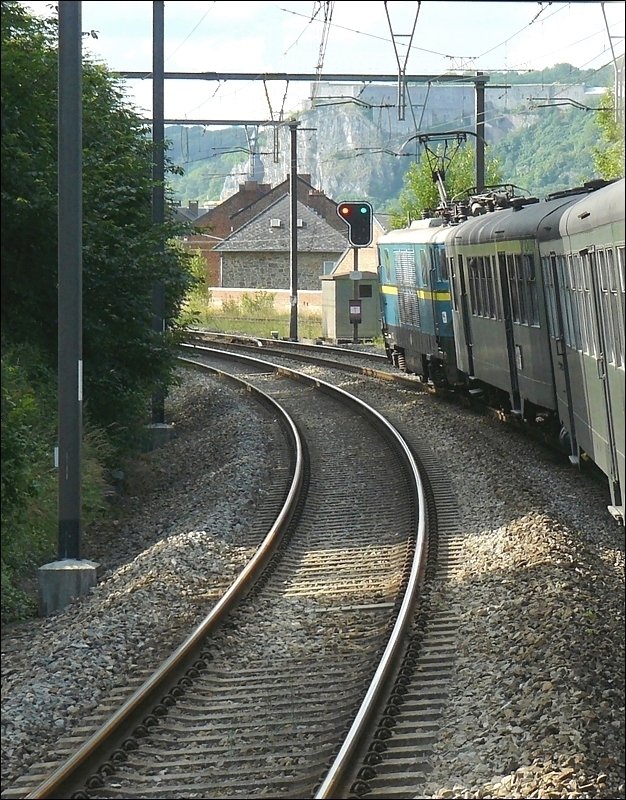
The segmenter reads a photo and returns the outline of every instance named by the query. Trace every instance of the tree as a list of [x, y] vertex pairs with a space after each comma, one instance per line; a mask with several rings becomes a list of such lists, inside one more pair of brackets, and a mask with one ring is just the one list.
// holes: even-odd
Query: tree
[[[56, 20], [44, 20], [29, 14], [20, 2], [1, 1], [2, 72], [0, 76], [2, 125], [1, 151], [2, 410], [2, 620], [22, 617], [31, 609], [20, 587], [32, 584], [36, 565], [53, 554], [57, 522], [57, 483], [51, 456], [56, 437], [56, 403], [58, 302], [57, 277], [57, 136], [58, 29]], [[82, 477], [82, 519], [88, 522], [101, 512], [103, 501], [103, 468], [133, 450], [149, 417], [151, 397], [172, 383], [178, 333], [174, 323], [193, 279], [188, 267], [189, 256], [174, 242], [179, 230], [169, 219], [164, 225], [152, 224], [152, 143], [138, 114], [124, 103], [122, 87], [104, 67], [83, 59], [83, 319], [84, 407]], [[152, 290], [156, 282], [164, 287], [166, 316], [170, 322], [167, 335], [153, 331]]]
[[[441, 164], [445, 165], [443, 182], [449, 199], [462, 194], [468, 189], [475, 186], [475, 151], [473, 145], [463, 145], [449, 158], [444, 159], [444, 151], [440, 146], [435, 152], [436, 158], [425, 151], [417, 162], [412, 163], [404, 176], [404, 185], [398, 200], [398, 206], [391, 211], [391, 223], [394, 228], [406, 226], [412, 221], [435, 211], [441, 201], [432, 170], [441, 168]], [[500, 182], [499, 163], [494, 159], [486, 160], [486, 183], [492, 185]]]
[[[150, 397], [171, 382], [175, 359], [176, 328], [174, 324], [192, 280], [184, 251], [169, 244], [180, 231], [169, 219], [164, 225], [153, 225], [151, 212], [153, 146], [139, 115], [125, 103], [121, 85], [103, 65], [83, 59], [83, 337], [85, 409], [92, 422], [110, 431], [121, 442], [127, 440], [129, 430], [144, 420]], [[2, 337], [12, 344], [27, 342], [39, 347], [54, 366], [56, 362], [57, 333], [57, 21], [32, 16], [17, 2], [2, 1], [2, 246]], [[165, 315], [171, 322], [166, 336], [152, 330], [152, 288], [157, 282], [165, 288]]]
[[602, 97], [600, 106], [603, 110], [598, 112], [597, 120], [605, 146], [598, 148], [594, 148], [592, 154], [595, 167], [604, 179], [609, 180], [624, 177], [624, 123], [615, 119], [615, 100], [613, 92], [609, 90]]

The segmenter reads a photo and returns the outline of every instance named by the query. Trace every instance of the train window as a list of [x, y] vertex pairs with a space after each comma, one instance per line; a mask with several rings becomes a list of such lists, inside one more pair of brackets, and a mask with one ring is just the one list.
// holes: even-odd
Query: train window
[[478, 287], [478, 266], [476, 258], [470, 258], [467, 263], [468, 263], [469, 280], [470, 295], [471, 311], [473, 315], [478, 315], [478, 310], [477, 299], [479, 294]]
[[574, 262], [574, 256], [570, 255], [568, 257], [568, 286], [573, 289], [576, 285], [576, 280]]
[[528, 323], [527, 296], [526, 289], [526, 284], [523, 265], [522, 258], [519, 254], [514, 255], [515, 267], [515, 278], [517, 283], [517, 287], [519, 302], [519, 322], [526, 324]]
[[593, 298], [591, 292], [584, 291], [583, 295], [585, 306], [585, 313], [588, 326], [587, 333], [587, 339], [585, 348], [585, 352], [596, 358], [600, 351], [597, 333], [597, 327], [594, 318]]
[[607, 261], [608, 269], [608, 286], [611, 291], [617, 291], [617, 287], [618, 283], [617, 278], [617, 274], [613, 257], [613, 251], [609, 248], [606, 252]]
[[495, 319], [502, 319], [503, 315], [501, 305], [501, 296], [499, 286], [499, 278], [497, 256], [492, 256], [490, 259], [491, 273], [491, 281], [493, 296], [493, 311]]
[[584, 285], [582, 274], [582, 269], [581, 256], [575, 254], [571, 257], [572, 265], [573, 279], [571, 284], [573, 289], [582, 289]]
[[[451, 296], [452, 308], [458, 312], [457, 293], [456, 274], [454, 257], [450, 257], [448, 260], [450, 282]], [[460, 255], [458, 259], [461, 259]]]
[[564, 338], [566, 345], [573, 348], [575, 345], [574, 341], [572, 317], [571, 298], [571, 294], [569, 288], [569, 272], [566, 259], [559, 259], [559, 293], [561, 300], [561, 307], [563, 320]]
[[577, 256], [573, 257], [574, 265], [574, 269], [579, 279], [575, 293], [579, 319], [580, 335], [581, 345], [582, 351], [590, 355], [595, 355], [595, 349], [593, 331], [593, 319], [591, 315], [591, 298], [588, 289], [584, 288], [589, 286], [590, 268], [590, 256], [588, 252], [584, 252], [581, 259]]
[[487, 280], [485, 265], [485, 259], [479, 256], [478, 261], [479, 291], [480, 289], [479, 300], [479, 314], [484, 317], [489, 317], [488, 303]]
[[488, 300], [489, 315], [493, 320], [498, 318], [496, 301], [495, 282], [495, 275], [493, 259], [492, 257], [488, 257], [486, 263], [487, 286]]
[[615, 292], [610, 294], [610, 312], [613, 323], [613, 346], [615, 357], [615, 363], [617, 367], [623, 366], [624, 362], [625, 332], [624, 334], [624, 314], [623, 297], [620, 297], [619, 293]]
[[626, 258], [625, 254], [625, 250], [624, 246], [617, 247], [618, 273], [619, 277], [621, 294], [624, 294], [626, 290], [625, 263]]
[[[625, 342], [624, 325], [624, 291], [621, 284], [621, 277], [618, 265], [614, 261], [612, 248], [606, 250], [609, 291], [609, 312], [611, 321], [613, 360], [616, 366], [621, 367], [624, 361], [624, 346]], [[623, 247], [621, 251], [623, 270]], [[618, 247], [618, 262], [620, 257], [620, 251]]]
[[546, 302], [547, 318], [548, 332], [551, 337], [555, 337], [557, 328], [556, 323], [554, 285], [552, 274], [551, 259], [544, 256], [541, 261], [544, 291]]
[[534, 326], [539, 326], [539, 315], [537, 289], [534, 258], [532, 254], [528, 253], [523, 255], [523, 260], [525, 283], [525, 287], [527, 295], [527, 306], [529, 314], [528, 322]]
[[419, 252], [420, 257], [419, 266], [419, 274], [417, 284], [424, 288], [428, 286], [428, 278], [430, 266], [428, 258], [428, 252], [425, 248], [421, 248]]
[[511, 314], [513, 321], [520, 322], [520, 311], [519, 288], [517, 279], [515, 258], [513, 255], [507, 254], [506, 258], [507, 266], [507, 271], [509, 290], [511, 302]]
[[443, 245], [436, 246], [435, 256], [437, 275], [437, 280], [440, 282], [444, 282], [449, 281], [448, 266]]
[[583, 343], [583, 333], [581, 327], [581, 318], [584, 322], [584, 318], [582, 315], [582, 293], [573, 288], [570, 290], [572, 319], [572, 325], [575, 345], [578, 350], [583, 351], [586, 347], [586, 343]]
[[600, 287], [602, 291], [606, 291], [607, 287], [606, 270], [606, 256], [605, 251], [599, 249], [596, 253], [596, 258], [598, 269], [599, 281]]
[[536, 278], [535, 271], [535, 265], [533, 255], [529, 253], [525, 253], [527, 254], [523, 254], [524, 276], [527, 282], [534, 282]]

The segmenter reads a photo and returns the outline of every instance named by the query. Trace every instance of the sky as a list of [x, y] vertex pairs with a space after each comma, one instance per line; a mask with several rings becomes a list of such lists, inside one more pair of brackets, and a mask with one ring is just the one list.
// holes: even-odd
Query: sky
[[[439, 75], [459, 70], [486, 71], [541, 69], [565, 62], [584, 69], [598, 69], [624, 53], [624, 2], [449, 2], [437, 0], [388, 0], [317, 2], [270, 2], [266, 0], [165, 0], [165, 71], [185, 72], [290, 73], [392, 74]], [[82, 29], [96, 34], [84, 37], [83, 46], [94, 59], [105, 62], [112, 71], [143, 71], [149, 77], [125, 81], [129, 102], [149, 118], [152, 104], [152, 2], [148, 0], [105, 0], [81, 2]], [[269, 120], [300, 107], [310, 93], [309, 82], [165, 80], [165, 119], [239, 120], [244, 119]], [[55, 13], [50, 1], [22, 3], [37, 14]]]

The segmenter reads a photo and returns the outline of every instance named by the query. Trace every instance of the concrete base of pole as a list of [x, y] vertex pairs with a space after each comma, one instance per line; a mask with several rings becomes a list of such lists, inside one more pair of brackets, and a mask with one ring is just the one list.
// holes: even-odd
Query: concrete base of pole
[[96, 575], [98, 564], [87, 560], [66, 559], [46, 564], [39, 568], [39, 614], [43, 617], [63, 608], [69, 604], [72, 599], [87, 594], [96, 583]]
[[146, 450], [149, 452], [161, 447], [169, 442], [174, 438], [176, 434], [174, 426], [172, 424], [162, 423], [153, 423], [145, 427], [148, 433]]

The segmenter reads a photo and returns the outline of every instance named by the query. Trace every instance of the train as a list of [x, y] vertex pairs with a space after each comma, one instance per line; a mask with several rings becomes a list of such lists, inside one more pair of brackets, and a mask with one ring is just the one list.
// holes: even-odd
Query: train
[[530, 425], [540, 425], [556, 437], [573, 465], [589, 460], [607, 477], [610, 494], [609, 512], [623, 526], [626, 484], [624, 444], [625, 356], [624, 179], [594, 182], [543, 198], [516, 196], [511, 187], [492, 187], [404, 228], [388, 231], [377, 241], [381, 328], [388, 359], [398, 368], [416, 375], [431, 386], [481, 400]]

